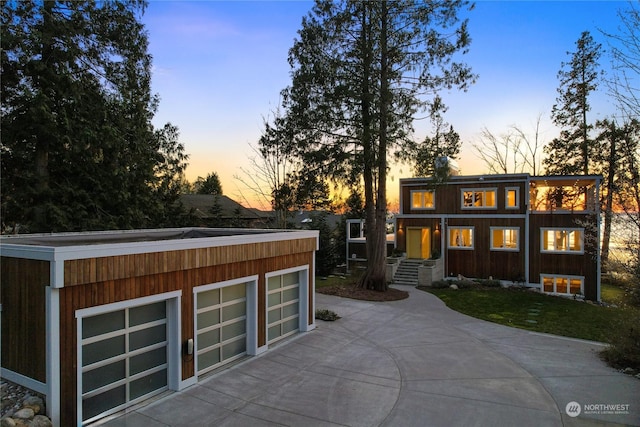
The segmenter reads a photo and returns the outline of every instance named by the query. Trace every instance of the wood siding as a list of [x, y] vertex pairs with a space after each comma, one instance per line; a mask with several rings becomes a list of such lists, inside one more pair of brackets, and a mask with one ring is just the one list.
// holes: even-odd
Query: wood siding
[[[77, 367], [76, 346], [76, 325], [75, 312], [79, 309], [178, 290], [182, 290], [181, 305], [181, 342], [194, 338], [193, 299], [193, 287], [256, 275], [258, 275], [258, 346], [266, 345], [265, 304], [265, 273], [306, 265], [310, 268], [308, 282], [310, 288], [313, 282], [313, 260], [315, 248], [315, 239], [303, 239], [298, 241], [287, 241], [215, 248], [187, 250], [182, 254], [175, 251], [165, 253], [134, 255], [65, 262], [65, 274], [68, 268], [72, 278], [68, 281], [74, 285], [61, 289], [61, 350], [62, 394], [65, 398], [61, 409], [62, 425], [74, 425], [76, 414], [76, 372]], [[182, 380], [193, 377], [195, 368], [193, 356], [182, 352]], [[313, 293], [309, 291], [309, 325], [314, 321]], [[102, 281], [90, 282], [94, 275], [102, 278], [111, 277]], [[74, 275], [72, 265], [80, 270]], [[133, 277], [120, 277], [128, 273]]]
[[597, 259], [597, 250], [589, 239], [585, 238], [584, 247], [584, 254], [541, 253], [541, 228], [551, 227], [564, 228], [583, 228], [586, 221], [596, 224], [596, 219], [591, 215], [569, 214], [531, 214], [530, 221], [532, 229], [537, 231], [531, 233], [530, 247], [531, 259], [529, 280], [534, 283], [540, 283], [540, 274], [574, 275], [584, 277], [584, 286], [585, 298], [591, 300], [597, 300], [597, 282], [598, 276]]
[[48, 261], [34, 260], [2, 257], [0, 261], [1, 268], [0, 272], [1, 290], [0, 295], [2, 306], [1, 320], [2, 328], [2, 349], [1, 360], [2, 367], [44, 383], [46, 382], [46, 288], [50, 281], [50, 266]]
[[101, 282], [168, 272], [189, 270], [203, 267], [230, 264], [237, 262], [254, 260], [304, 252], [315, 251], [317, 241], [313, 238], [256, 243], [204, 248], [106, 257], [64, 261], [64, 268], [65, 286], [72, 286], [81, 284]]

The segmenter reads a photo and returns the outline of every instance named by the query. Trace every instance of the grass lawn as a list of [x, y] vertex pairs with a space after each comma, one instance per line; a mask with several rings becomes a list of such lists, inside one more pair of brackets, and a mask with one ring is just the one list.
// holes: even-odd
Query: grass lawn
[[323, 277], [317, 276], [315, 277], [316, 281], [315, 286], [316, 284], [316, 289], [321, 288], [338, 286], [347, 284], [352, 282], [353, 278], [349, 276], [345, 277], [331, 275], [333, 276]]
[[448, 307], [470, 316], [501, 324], [534, 331], [595, 341], [607, 342], [610, 335], [622, 318], [624, 311], [620, 309], [597, 306], [560, 297], [556, 297], [519, 289], [466, 289], [458, 290], [422, 288], [440, 298]]
[[602, 300], [608, 303], [619, 305], [623, 305], [624, 294], [624, 290], [620, 287], [615, 285], [608, 284], [603, 282], [601, 285], [601, 296]]

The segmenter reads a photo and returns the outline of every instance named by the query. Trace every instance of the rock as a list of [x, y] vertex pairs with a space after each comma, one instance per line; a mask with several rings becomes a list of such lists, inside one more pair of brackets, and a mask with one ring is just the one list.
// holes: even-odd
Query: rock
[[453, 284], [449, 286], [450, 289], [457, 290], [459, 289], [457, 285]]
[[47, 417], [43, 415], [36, 415], [30, 424], [30, 427], [53, 427], [51, 420]]
[[639, 373], [635, 375], [636, 378], [640, 380], [640, 373]]
[[10, 417], [4, 417], [0, 419], [0, 427], [15, 427], [16, 425], [15, 421]]
[[35, 413], [33, 409], [29, 408], [24, 408], [19, 410], [13, 414], [12, 418], [17, 419], [32, 419], [35, 415]]
[[23, 400], [23, 404], [22, 402], [24, 408], [29, 408], [33, 409], [35, 415], [44, 413], [44, 404], [43, 400], [39, 397], [35, 396], [28, 396]]
[[633, 375], [635, 372], [636, 371], [632, 368], [628, 367], [624, 369], [623, 372], [625, 374]]

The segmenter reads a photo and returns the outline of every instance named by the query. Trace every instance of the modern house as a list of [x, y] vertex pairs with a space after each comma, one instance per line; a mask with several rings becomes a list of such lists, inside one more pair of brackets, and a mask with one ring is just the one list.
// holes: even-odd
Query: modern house
[[429, 178], [400, 179], [400, 212], [396, 217], [396, 250], [404, 252], [409, 259], [438, 259], [442, 266], [443, 278], [460, 276], [485, 279], [490, 278], [521, 283], [539, 288], [544, 293], [567, 295], [581, 294], [588, 300], [600, 300], [600, 274], [599, 233], [600, 227], [599, 196], [600, 176], [531, 176], [527, 174], [506, 174], [475, 176], [451, 176], [441, 184]]
[[1, 271], [1, 376], [46, 395], [48, 413], [56, 426], [86, 425], [170, 390], [179, 390], [196, 383], [204, 376], [242, 358], [262, 353], [283, 338], [314, 328], [314, 274], [315, 252], [318, 248], [318, 231], [185, 228], [177, 229], [6, 236], [0, 239]]

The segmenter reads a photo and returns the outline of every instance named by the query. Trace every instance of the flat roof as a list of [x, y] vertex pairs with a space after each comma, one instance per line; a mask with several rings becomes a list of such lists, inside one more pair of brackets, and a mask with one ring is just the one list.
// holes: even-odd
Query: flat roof
[[19, 235], [5, 235], [0, 237], [0, 242], [6, 244], [52, 247], [81, 246], [109, 244], [143, 242], [150, 242], [191, 239], [237, 236], [265, 234], [271, 234], [286, 231], [280, 230], [225, 228], [203, 228], [192, 227], [188, 228], [168, 229], [133, 230], [97, 231], [70, 233], [33, 234]]

